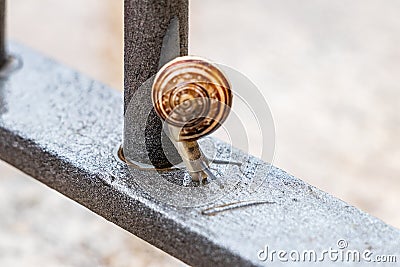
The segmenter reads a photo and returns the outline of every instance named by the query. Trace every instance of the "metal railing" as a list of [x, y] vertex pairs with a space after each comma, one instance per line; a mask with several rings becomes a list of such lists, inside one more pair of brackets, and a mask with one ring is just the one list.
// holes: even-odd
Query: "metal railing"
[[[270, 165], [237, 150], [232, 151], [235, 157], [245, 163], [246, 175], [233, 192], [205, 206], [187, 208], [170, 206], [152, 198], [138, 186], [142, 177], [149, 174], [140, 170], [133, 172], [114, 155], [122, 141], [121, 134], [123, 130], [123, 101], [117, 92], [72, 70], [61, 65], [20, 44], [10, 43], [9, 50], [23, 60], [23, 67], [0, 80], [0, 158], [29, 175], [141, 238], [189, 264], [197, 266], [259, 266], [267, 263], [259, 259], [259, 252], [267, 246], [275, 249], [298, 250], [310, 249], [323, 250], [335, 246], [338, 240], [348, 240], [352, 250], [363, 250], [367, 247], [374, 253], [398, 254], [400, 231], [274, 167], [267, 174], [262, 167]], [[181, 27], [181, 54], [187, 53], [187, 1], [151, 1], [125, 0], [125, 105], [133, 91], [145, 80], [156, 72], [159, 65], [162, 40], [171, 18], [178, 17]], [[267, 178], [257, 192], [250, 192], [244, 184], [256, 176]], [[4, 23], [1, 19], [1, 38], [4, 39]], [[2, 12], [4, 18], [4, 1], [0, 1]], [[216, 143], [222, 149], [225, 143]], [[339, 266], [343, 262], [332, 262]]]

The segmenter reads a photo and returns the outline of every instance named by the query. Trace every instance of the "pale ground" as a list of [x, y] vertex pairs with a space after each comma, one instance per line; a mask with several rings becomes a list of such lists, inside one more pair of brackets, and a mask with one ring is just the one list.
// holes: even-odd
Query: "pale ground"
[[[392, 225], [400, 228], [400, 214], [397, 207], [400, 202], [400, 138], [400, 114], [398, 104], [400, 100], [400, 1], [394, 1], [232, 1], [192, 0], [191, 5], [191, 21], [190, 44], [191, 52], [234, 67], [251, 78], [265, 96], [273, 112], [276, 126], [277, 146], [274, 164], [294, 175], [362, 209]], [[37, 182], [1, 162], [0, 169], [0, 266], [181, 266], [181, 263]], [[9, 3], [9, 36], [28, 45], [117, 89], [122, 91], [122, 1], [74, 0], [65, 1], [47, 0], [14, 0]]]

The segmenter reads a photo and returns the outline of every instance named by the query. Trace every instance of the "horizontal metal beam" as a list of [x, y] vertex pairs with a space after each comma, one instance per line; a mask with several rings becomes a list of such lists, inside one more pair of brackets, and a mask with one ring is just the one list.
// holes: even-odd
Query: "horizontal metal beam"
[[[10, 50], [22, 59], [23, 67], [0, 82], [0, 158], [45, 184], [141, 238], [189, 264], [199, 266], [255, 266], [267, 264], [257, 258], [257, 253], [267, 245], [270, 249], [301, 250], [307, 249], [322, 250], [334, 247], [339, 239], [347, 240], [349, 249], [369, 249], [375, 254], [398, 254], [400, 245], [400, 231], [333, 197], [275, 167], [266, 172], [268, 164], [235, 150], [234, 157], [247, 163], [246, 174], [231, 193], [204, 207], [186, 208], [170, 206], [152, 198], [138, 186], [141, 179], [147, 175], [144, 171], [130, 172], [126, 165], [115, 158], [115, 151], [122, 142], [123, 114], [123, 98], [119, 93], [18, 44], [12, 44]], [[255, 192], [250, 192], [246, 184], [253, 176], [266, 177], [264, 184]], [[260, 170], [257, 174], [251, 173], [257, 164]], [[220, 148], [224, 147], [224, 143], [217, 143]], [[343, 262], [330, 263], [339, 266]], [[228, 206], [222, 206], [227, 203], [234, 203]]]

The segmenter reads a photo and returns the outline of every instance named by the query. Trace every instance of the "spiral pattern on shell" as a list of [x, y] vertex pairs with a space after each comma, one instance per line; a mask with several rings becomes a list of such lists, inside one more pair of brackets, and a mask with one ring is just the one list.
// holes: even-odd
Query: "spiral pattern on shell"
[[229, 113], [232, 102], [232, 94], [229, 83], [224, 74], [212, 63], [202, 58], [190, 56], [185, 56], [174, 59], [161, 68], [155, 78], [152, 89], [152, 98], [154, 107], [159, 116], [170, 125], [180, 128], [179, 137], [179, 141], [193, 141], [214, 131], [225, 121]]

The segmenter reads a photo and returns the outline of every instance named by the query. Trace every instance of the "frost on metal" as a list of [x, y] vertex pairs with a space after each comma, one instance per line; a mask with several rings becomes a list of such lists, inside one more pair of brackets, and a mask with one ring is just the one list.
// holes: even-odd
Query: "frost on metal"
[[[198, 266], [255, 266], [272, 263], [259, 261], [257, 253], [267, 245], [270, 249], [300, 250], [311, 249], [319, 251], [336, 246], [339, 239], [348, 241], [348, 248], [360, 250], [369, 249], [375, 254], [399, 254], [400, 231], [365, 213], [313, 187], [275, 167], [269, 168], [268, 164], [235, 150], [233, 156], [244, 163], [245, 173], [230, 193], [205, 206], [188, 208], [174, 207], [154, 199], [137, 185], [149, 172], [140, 171], [130, 172], [124, 164], [116, 159], [115, 152], [122, 141], [123, 99], [119, 93], [105, 86], [17, 44], [12, 44], [10, 51], [23, 59], [23, 68], [0, 82], [0, 158], [107, 219], [172, 255], [190, 264]], [[247, 184], [258, 177], [266, 180], [256, 192], [251, 193]], [[173, 172], [170, 178], [177, 178], [183, 172]], [[327, 262], [333, 265], [341, 265], [342, 262]], [[222, 151], [226, 144], [218, 143]]]

